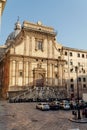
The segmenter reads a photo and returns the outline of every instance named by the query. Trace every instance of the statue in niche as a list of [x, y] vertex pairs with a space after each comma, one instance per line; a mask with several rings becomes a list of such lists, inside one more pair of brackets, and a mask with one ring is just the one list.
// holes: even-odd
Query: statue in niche
[[42, 67], [42, 63], [38, 63], [37, 66], [37, 68], [41, 68]]

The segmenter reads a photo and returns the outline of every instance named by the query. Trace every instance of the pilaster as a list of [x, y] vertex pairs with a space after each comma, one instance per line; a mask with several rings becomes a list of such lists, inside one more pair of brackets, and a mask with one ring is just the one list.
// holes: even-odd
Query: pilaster
[[29, 40], [29, 44], [30, 46], [29, 51], [29, 55], [32, 56], [32, 37], [30, 37]]
[[54, 74], [54, 64], [52, 64], [52, 83], [53, 87], [55, 83], [54, 77], [55, 79]]
[[16, 70], [15, 81], [15, 85], [18, 86], [18, 72], [19, 64], [17, 60], [16, 62], [16, 67], [15, 72]]
[[28, 62], [28, 82], [30, 87], [32, 80], [31, 73], [32, 71], [31, 62]]

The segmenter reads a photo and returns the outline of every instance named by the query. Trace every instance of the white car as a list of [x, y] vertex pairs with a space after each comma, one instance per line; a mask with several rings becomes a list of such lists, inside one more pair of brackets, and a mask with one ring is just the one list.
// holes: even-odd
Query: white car
[[45, 103], [39, 103], [36, 105], [36, 109], [45, 110], [49, 110], [50, 109], [49, 104]]
[[70, 105], [68, 103], [64, 103], [62, 106], [63, 109], [65, 110], [69, 110], [70, 109]]

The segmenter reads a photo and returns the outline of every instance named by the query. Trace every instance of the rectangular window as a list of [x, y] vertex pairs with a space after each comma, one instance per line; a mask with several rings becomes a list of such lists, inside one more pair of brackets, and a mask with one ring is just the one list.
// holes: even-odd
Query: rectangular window
[[73, 65], [73, 62], [71, 60], [70, 65]]
[[23, 72], [21, 71], [19, 71], [19, 76], [22, 77], [23, 76]]
[[43, 49], [43, 41], [44, 40], [35, 38], [35, 49], [36, 51], [39, 50], [43, 51], [44, 47]]
[[55, 78], [58, 78], [58, 75], [59, 74], [55, 73]]
[[42, 50], [42, 43], [43, 45], [42, 41], [37, 41], [38, 43], [38, 50]]
[[86, 82], [86, 78], [83, 78], [83, 82]]
[[73, 78], [72, 77], [71, 82], [73, 82]]
[[73, 72], [73, 68], [72, 69], [71, 67], [70, 72]]
[[65, 50], [65, 55], [67, 55], [67, 52]]
[[83, 84], [83, 89], [87, 88], [86, 87], [86, 84]]
[[79, 54], [78, 52], [77, 57], [80, 57], [80, 53]]
[[84, 54], [82, 54], [82, 58], [84, 58]]
[[83, 73], [85, 73], [85, 70], [83, 70]]
[[80, 78], [79, 76], [78, 81], [81, 82], [81, 77]]
[[71, 84], [70, 88], [71, 92], [74, 92], [74, 84]]
[[70, 56], [72, 56], [72, 52], [70, 52]]

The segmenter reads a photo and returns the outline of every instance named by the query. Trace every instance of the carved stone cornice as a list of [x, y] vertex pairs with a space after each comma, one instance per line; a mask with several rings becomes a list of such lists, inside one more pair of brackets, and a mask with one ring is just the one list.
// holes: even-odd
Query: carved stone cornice
[[[17, 57], [26, 58], [30, 59], [28, 58], [33, 59], [37, 59], [41, 60], [41, 59], [45, 60], [49, 62], [58, 62], [58, 59], [50, 58], [39, 57], [33, 56], [21, 55], [14, 54], [10, 54], [10, 57]], [[64, 61], [65, 61], [65, 60], [64, 59]]]
[[56, 33], [52, 27], [48, 27], [41, 24], [29, 23], [31, 22], [24, 21], [23, 24], [23, 29], [30, 32], [38, 32], [36, 33], [47, 35], [56, 36]]

